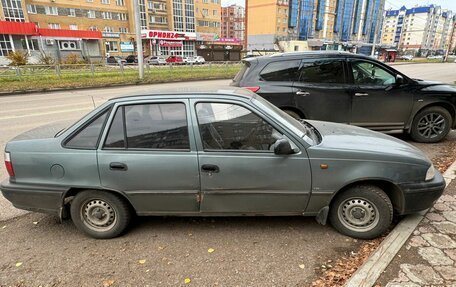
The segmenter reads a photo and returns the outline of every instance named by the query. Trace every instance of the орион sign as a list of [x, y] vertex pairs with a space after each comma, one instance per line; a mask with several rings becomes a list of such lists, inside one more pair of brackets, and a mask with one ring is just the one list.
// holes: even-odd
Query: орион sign
[[149, 39], [171, 40], [195, 40], [196, 38], [196, 33], [184, 32], [167, 31], [151, 30], [143, 30], [142, 33], [142, 38]]

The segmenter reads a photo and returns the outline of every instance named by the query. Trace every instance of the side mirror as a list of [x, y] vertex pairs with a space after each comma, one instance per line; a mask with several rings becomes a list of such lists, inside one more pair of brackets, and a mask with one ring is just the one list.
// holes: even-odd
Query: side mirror
[[404, 84], [404, 78], [400, 75], [396, 75], [396, 79], [395, 84], [396, 86], [400, 86], [400, 85]]
[[293, 154], [294, 152], [289, 141], [285, 138], [280, 138], [282, 139], [278, 139], [274, 144], [274, 153], [278, 155], [286, 155]]

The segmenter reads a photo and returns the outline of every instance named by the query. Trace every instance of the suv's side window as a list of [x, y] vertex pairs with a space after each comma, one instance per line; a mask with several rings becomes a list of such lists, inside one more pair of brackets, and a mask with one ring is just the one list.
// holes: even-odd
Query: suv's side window
[[197, 118], [204, 150], [246, 150], [267, 151], [271, 150], [272, 146], [282, 135], [268, 123], [258, 116], [247, 109], [239, 105], [228, 103], [197, 103], [196, 108]]
[[344, 70], [343, 60], [339, 59], [306, 59], [302, 61], [300, 69], [300, 81], [304, 83], [313, 83], [336, 84], [341, 84], [345, 83]]
[[396, 80], [394, 75], [380, 67], [370, 62], [360, 61], [351, 62], [354, 84], [361, 85], [387, 86], [394, 84]]
[[101, 131], [106, 119], [108, 114], [111, 109], [108, 109], [94, 119], [64, 143], [64, 146], [69, 148], [88, 149], [95, 149], [97, 146]]
[[300, 60], [290, 60], [286, 61], [282, 61], [272, 62], [266, 65], [260, 73], [260, 79], [267, 81], [296, 81], [298, 77], [298, 71], [300, 63]]
[[189, 139], [188, 128], [185, 104], [181, 103], [162, 103], [158, 104], [152, 104], [130, 105], [119, 107], [116, 112], [107, 136], [104, 147], [109, 148], [149, 149], [189, 149]]

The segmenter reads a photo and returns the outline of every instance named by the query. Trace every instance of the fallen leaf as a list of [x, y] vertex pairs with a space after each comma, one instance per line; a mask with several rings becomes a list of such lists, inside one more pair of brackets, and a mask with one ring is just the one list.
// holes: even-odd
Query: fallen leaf
[[208, 253], [213, 253], [215, 250], [216, 249], [210, 248], [208, 249]]
[[305, 265], [304, 264], [300, 264], [299, 267], [300, 269], [304, 269], [305, 267]]
[[145, 271], [146, 273], [150, 271], [150, 269], [148, 269]]
[[36, 221], [32, 223], [35, 225], [37, 225], [39, 223]]
[[1, 228], [4, 229], [7, 227], [7, 226], [6, 225]]
[[14, 265], [17, 267], [20, 267], [23, 263], [22, 262], [18, 262]]
[[103, 283], [103, 287], [108, 287], [113, 285], [115, 281], [113, 280], [104, 280]]
[[141, 264], [145, 264], [146, 262], [146, 260], [144, 259], [142, 259], [138, 261], [140, 265]]
[[185, 278], [184, 281], [185, 284], [189, 284], [191, 281], [191, 279], [189, 278]]

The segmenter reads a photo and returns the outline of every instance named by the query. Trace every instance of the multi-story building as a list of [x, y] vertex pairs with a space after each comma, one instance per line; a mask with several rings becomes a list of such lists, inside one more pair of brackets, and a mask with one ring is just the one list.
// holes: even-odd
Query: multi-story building
[[231, 5], [227, 7], [222, 7], [222, 23], [221, 36], [224, 38], [231, 38], [238, 39], [246, 47], [245, 38], [245, 8], [241, 6], [237, 5]]
[[404, 6], [397, 10], [389, 10], [385, 11], [381, 39], [381, 44], [393, 45], [403, 51], [410, 50], [416, 51], [420, 50], [426, 53], [431, 50], [443, 50], [447, 49], [451, 39], [453, 30], [452, 28], [455, 22], [455, 17], [451, 11], [445, 10], [438, 6], [430, 5], [428, 6], [419, 6], [408, 9]]
[[281, 49], [282, 44], [277, 41], [308, 41], [302, 45], [292, 45], [299, 50], [303, 46], [320, 50], [325, 43], [332, 43], [340, 48], [344, 45], [355, 45], [359, 47], [366, 46], [373, 42], [380, 33], [380, 26], [385, 0], [256, 0], [248, 0], [248, 25], [247, 23], [249, 49]]
[[221, 35], [221, 0], [195, 0], [195, 13], [197, 28], [197, 32], [206, 33], [213, 33], [217, 35]]

